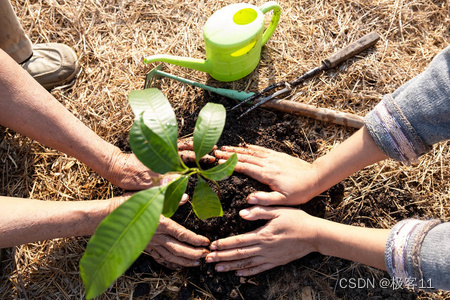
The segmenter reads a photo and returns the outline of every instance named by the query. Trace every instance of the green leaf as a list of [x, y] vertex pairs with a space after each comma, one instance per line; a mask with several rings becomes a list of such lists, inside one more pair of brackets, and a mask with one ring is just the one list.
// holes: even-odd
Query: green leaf
[[225, 124], [226, 114], [225, 108], [220, 104], [211, 103], [207, 103], [202, 109], [199, 114], [194, 131], [193, 138], [194, 147], [194, 151], [196, 155], [196, 159], [197, 163], [202, 157], [211, 151], [217, 142], [223, 130]]
[[162, 92], [155, 88], [150, 88], [148, 89], [131, 91], [129, 95], [129, 102], [136, 119], [143, 113], [144, 122], [148, 127], [165, 141], [171, 148], [176, 153], [178, 148], [177, 149], [178, 128], [175, 114], [169, 102]]
[[151, 239], [158, 225], [163, 206], [165, 187], [153, 187], [153, 188], [136, 193], [106, 217], [100, 224], [91, 238], [88, 244], [85, 252], [80, 262], [80, 273], [84, 283], [86, 291], [86, 297], [89, 299], [96, 297], [105, 291], [118, 277], [124, 273], [137, 258], [145, 248]]
[[171, 217], [175, 212], [178, 208], [181, 199], [187, 187], [189, 176], [180, 176], [179, 178], [169, 184], [166, 191], [165, 196], [163, 212], [162, 212], [165, 217]]
[[177, 171], [182, 170], [179, 161], [178, 153], [173, 151], [169, 145], [159, 136], [144, 124], [142, 114], [140, 119], [135, 120], [133, 125], [129, 133], [129, 138], [130, 146], [133, 152], [141, 162], [153, 171], [162, 174], [164, 174], [170, 171]]
[[231, 175], [238, 161], [238, 158], [236, 153], [234, 153], [225, 163], [221, 164], [218, 165], [210, 169], [200, 171], [201, 174], [208, 179], [218, 181], [222, 180]]
[[197, 216], [201, 219], [207, 219], [213, 217], [219, 217], [223, 215], [222, 207], [219, 199], [217, 195], [210, 187], [206, 181], [199, 177], [197, 185], [195, 188], [192, 201], [192, 205], [193, 209]]

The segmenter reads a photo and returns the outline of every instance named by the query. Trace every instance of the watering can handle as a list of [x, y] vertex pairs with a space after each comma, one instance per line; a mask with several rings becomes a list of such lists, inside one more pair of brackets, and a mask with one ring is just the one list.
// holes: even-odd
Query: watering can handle
[[265, 45], [265, 43], [269, 40], [273, 33], [276, 28], [280, 18], [281, 11], [281, 7], [275, 2], [271, 1], [266, 3], [259, 7], [259, 8], [262, 12], [264, 14], [269, 11], [273, 10], [272, 20], [271, 21], [268, 27], [265, 31], [262, 37], [262, 41], [261, 46]]

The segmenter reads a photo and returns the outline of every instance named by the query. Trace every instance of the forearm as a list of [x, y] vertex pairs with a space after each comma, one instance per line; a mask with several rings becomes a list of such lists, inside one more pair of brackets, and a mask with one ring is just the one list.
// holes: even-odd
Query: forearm
[[373, 140], [365, 127], [363, 127], [349, 138], [325, 155], [317, 159], [313, 164], [317, 171], [318, 181], [316, 195], [324, 191], [343, 180], [354, 173], [369, 165], [387, 158], [384, 154], [378, 147]]
[[100, 222], [109, 214], [112, 209], [120, 203], [120, 199], [83, 201], [44, 201], [29, 199], [9, 197], [0, 197], [0, 248], [9, 247], [26, 243], [56, 238], [79, 236], [92, 235]]
[[317, 226], [317, 248], [320, 253], [361, 263], [384, 270], [386, 270], [384, 253], [386, 241], [390, 231], [389, 230], [358, 227], [337, 223], [322, 219], [319, 219]]
[[100, 173], [105, 173], [113, 158], [120, 150], [102, 139], [80, 121], [42, 87], [24, 70], [4, 52], [0, 49], [0, 59], [3, 65], [0, 69], [0, 124], [31, 138], [43, 144], [75, 157]]

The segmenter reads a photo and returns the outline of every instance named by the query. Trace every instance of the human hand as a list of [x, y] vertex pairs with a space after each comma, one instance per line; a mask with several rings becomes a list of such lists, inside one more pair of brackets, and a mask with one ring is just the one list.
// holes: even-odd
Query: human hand
[[[111, 162], [106, 173], [104, 174], [100, 174], [113, 184], [127, 190], [142, 190], [157, 185], [164, 185], [177, 178], [179, 176], [174, 174], [162, 175], [158, 174], [152, 171], [139, 161], [139, 159], [133, 154], [124, 153], [117, 149], [118, 151], [112, 155]], [[192, 151], [193, 147], [192, 140], [185, 139], [178, 141], [178, 145], [179, 155], [185, 163], [195, 162], [195, 153]], [[215, 162], [215, 157], [206, 154], [201, 160], [202, 163], [210, 164]]]
[[200, 265], [200, 259], [205, 257], [209, 252], [206, 248], [211, 242], [204, 236], [198, 235], [172, 220], [161, 215], [158, 227], [154, 235], [145, 250], [159, 263], [171, 269], [179, 269], [182, 267], [191, 267]]
[[241, 217], [247, 220], [253, 220], [265, 219], [270, 221], [267, 224], [251, 232], [218, 240], [212, 242], [210, 246], [211, 253], [206, 256], [206, 262], [210, 263], [219, 262], [214, 268], [219, 272], [223, 272], [237, 270], [236, 276], [251, 276], [278, 266], [283, 265], [317, 250], [316, 242], [318, 218], [309, 215], [301, 210], [290, 208], [277, 208], [258, 206], [254, 206], [240, 211]]
[[247, 197], [247, 202], [251, 204], [268, 205], [293, 205], [305, 203], [320, 193], [318, 174], [315, 165], [289, 155], [254, 145], [247, 145], [244, 147], [233, 147], [227, 146], [215, 151], [215, 156], [219, 159], [219, 163], [225, 162], [233, 153], [237, 153], [239, 160], [235, 168], [235, 171], [242, 173], [255, 179], [269, 186], [274, 191], [270, 192], [264, 192], [258, 191], [251, 194]]

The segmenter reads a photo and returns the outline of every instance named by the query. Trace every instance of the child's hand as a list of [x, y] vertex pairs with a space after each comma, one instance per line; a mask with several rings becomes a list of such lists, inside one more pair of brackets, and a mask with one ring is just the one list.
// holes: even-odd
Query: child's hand
[[269, 186], [274, 191], [270, 192], [257, 192], [250, 194], [247, 198], [247, 202], [251, 204], [266, 205], [293, 205], [305, 203], [320, 193], [318, 185], [318, 176], [317, 171], [314, 165], [302, 160], [289, 155], [254, 145], [247, 145], [244, 147], [229, 147], [227, 146], [215, 151], [215, 156], [219, 159], [219, 163], [225, 162], [233, 153], [237, 153], [239, 160], [235, 168], [235, 171], [242, 173], [255, 179]]
[[206, 260], [207, 263], [219, 262], [215, 267], [216, 271], [223, 272], [237, 270], [237, 276], [250, 276], [290, 262], [317, 250], [316, 240], [317, 232], [320, 223], [320, 219], [311, 216], [301, 210], [290, 208], [273, 208], [259, 206], [255, 206], [240, 212], [241, 217], [247, 220], [253, 220], [264, 219], [269, 221], [266, 225], [251, 232], [218, 240], [211, 243], [210, 248], [212, 252], [207, 255]]

